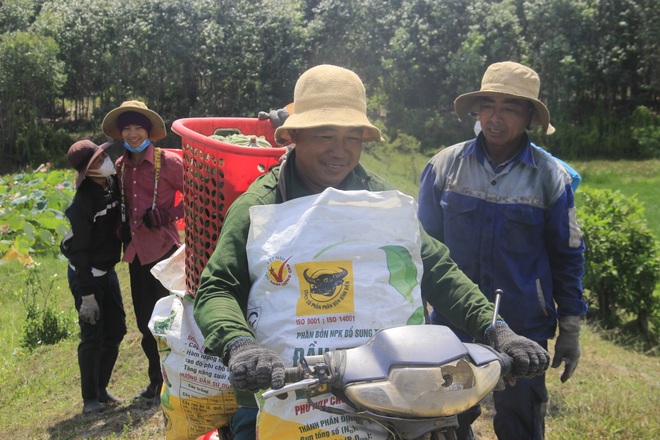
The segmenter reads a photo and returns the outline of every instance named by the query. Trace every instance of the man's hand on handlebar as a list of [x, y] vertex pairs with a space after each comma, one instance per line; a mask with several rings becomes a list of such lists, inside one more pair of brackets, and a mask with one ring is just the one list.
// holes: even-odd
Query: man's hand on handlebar
[[280, 356], [272, 350], [260, 346], [254, 339], [245, 337], [246, 338], [238, 338], [232, 341], [229, 349], [230, 353], [228, 365], [234, 387], [240, 390], [248, 390], [254, 393], [262, 389], [278, 389], [283, 387], [285, 374], [284, 364]]
[[486, 343], [496, 349], [509, 355], [513, 360], [513, 366], [510, 374], [515, 377], [534, 377], [542, 374], [548, 369], [550, 362], [550, 354], [536, 342], [515, 333], [503, 322], [499, 321], [494, 329], [492, 326], [487, 329], [484, 336]]

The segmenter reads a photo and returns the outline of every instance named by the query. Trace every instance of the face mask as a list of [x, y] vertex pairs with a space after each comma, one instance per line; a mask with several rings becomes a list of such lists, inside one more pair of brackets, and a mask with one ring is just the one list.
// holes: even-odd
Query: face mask
[[105, 157], [103, 164], [98, 169], [88, 170], [86, 175], [90, 177], [107, 177], [115, 173], [115, 167], [110, 157]]
[[126, 141], [124, 141], [123, 146], [129, 151], [135, 153], [139, 153], [145, 150], [148, 146], [151, 140], [147, 139], [138, 147], [136, 148], [131, 147]]

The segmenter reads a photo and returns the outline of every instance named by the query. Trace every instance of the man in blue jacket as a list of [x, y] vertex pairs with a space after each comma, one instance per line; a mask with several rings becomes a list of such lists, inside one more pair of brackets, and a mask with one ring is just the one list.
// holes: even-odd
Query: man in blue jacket
[[[570, 378], [578, 362], [580, 351], [579, 337], [580, 318], [586, 311], [581, 281], [584, 271], [584, 243], [576, 220], [571, 180], [565, 168], [547, 153], [531, 144], [526, 129], [539, 124], [545, 133], [554, 132], [547, 107], [538, 100], [540, 81], [535, 71], [518, 63], [504, 62], [491, 65], [484, 74], [480, 91], [460, 95], [454, 102], [456, 112], [462, 120], [474, 113], [483, 128], [476, 138], [442, 150], [431, 159], [422, 173], [419, 194], [419, 217], [426, 231], [449, 247], [452, 259], [488, 297], [498, 288], [504, 291], [500, 313], [512, 330], [547, 347], [547, 340], [553, 338], [558, 324], [559, 330], [552, 367], [565, 363], [562, 382]], [[494, 421], [495, 432], [500, 439], [542, 439], [544, 435], [544, 418], [547, 396], [544, 375], [533, 378], [518, 379], [516, 385], [494, 395], [496, 413]], [[480, 413], [476, 407], [461, 416], [462, 438], [472, 438], [470, 424]], [[448, 325], [447, 321], [438, 310], [433, 310], [432, 323]]]

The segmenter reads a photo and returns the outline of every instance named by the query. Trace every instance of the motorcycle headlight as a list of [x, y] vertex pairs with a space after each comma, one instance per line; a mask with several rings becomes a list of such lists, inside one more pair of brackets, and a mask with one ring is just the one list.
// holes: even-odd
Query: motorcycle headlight
[[496, 385], [500, 377], [500, 364], [496, 360], [481, 366], [473, 366], [465, 357], [441, 366], [399, 367], [391, 367], [387, 380], [352, 384], [345, 389], [348, 398], [360, 406], [373, 412], [400, 417], [436, 417], [453, 415], [466, 410], [481, 401]]

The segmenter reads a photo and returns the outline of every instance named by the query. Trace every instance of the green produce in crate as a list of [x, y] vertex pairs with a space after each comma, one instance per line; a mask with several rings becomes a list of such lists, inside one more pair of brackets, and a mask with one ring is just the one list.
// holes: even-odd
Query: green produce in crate
[[216, 134], [219, 132], [217, 130], [215, 134], [208, 136], [213, 139], [214, 139], [231, 144], [242, 146], [261, 148], [272, 148], [272, 145], [266, 140], [264, 136], [247, 135], [239, 134], [232, 134], [226, 135]]

